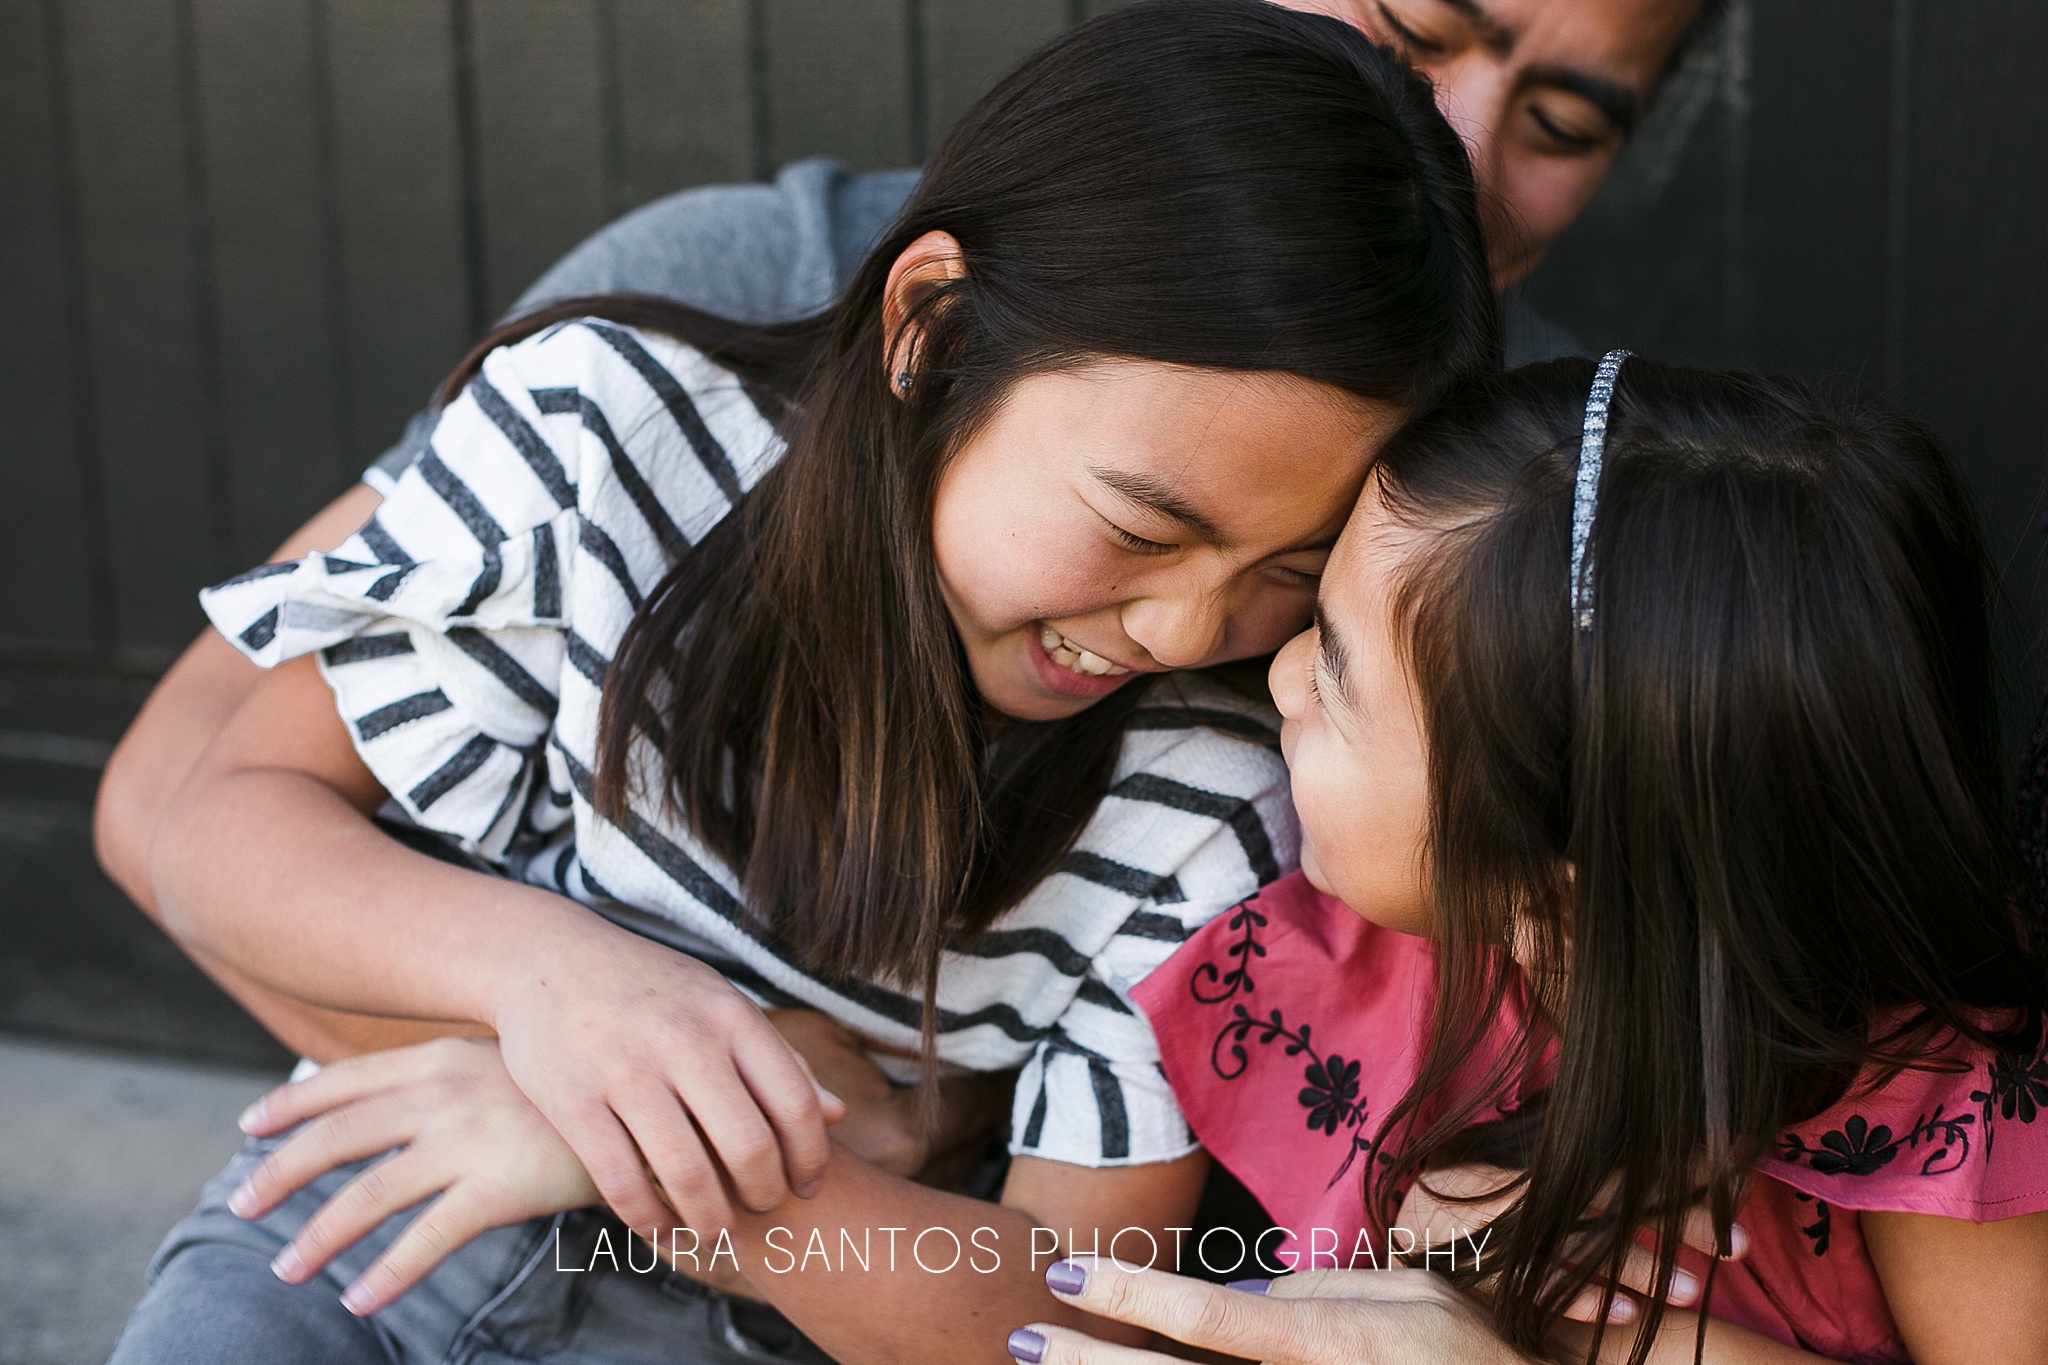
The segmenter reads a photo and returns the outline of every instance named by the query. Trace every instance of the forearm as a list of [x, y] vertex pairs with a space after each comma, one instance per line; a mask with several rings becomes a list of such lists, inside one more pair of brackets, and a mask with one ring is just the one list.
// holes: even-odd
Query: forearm
[[[889, 1175], [835, 1145], [823, 1188], [813, 1199], [791, 1201], [770, 1215], [741, 1215], [732, 1231], [739, 1261], [750, 1285], [842, 1365], [1008, 1365], [1005, 1342], [1011, 1329], [1031, 1321], [1051, 1321], [1129, 1340], [1144, 1336], [1060, 1303], [1045, 1290], [1044, 1271], [1065, 1249], [1066, 1228], [1056, 1235], [1020, 1210], [938, 1191]], [[1084, 1247], [1092, 1229], [1075, 1229]], [[827, 1262], [818, 1261], [815, 1245], [827, 1249]], [[700, 1263], [708, 1262], [709, 1243], [699, 1253]], [[946, 1269], [958, 1245], [959, 1263]], [[1116, 1228], [1104, 1229], [1104, 1244]]]
[[560, 896], [429, 859], [387, 837], [330, 785], [301, 772], [259, 769], [200, 774], [163, 817], [150, 862], [154, 885], [167, 923], [182, 940], [258, 985], [317, 1007], [413, 1020], [442, 1020], [489, 1027], [507, 990], [545, 987], [548, 972], [615, 930]]
[[454, 1021], [401, 1019], [325, 1008], [310, 1004], [259, 983], [220, 960], [187, 944], [179, 945], [204, 972], [288, 1050], [325, 1065], [346, 1058], [411, 1046], [445, 1036], [487, 1034], [488, 1030], [479, 1024]]

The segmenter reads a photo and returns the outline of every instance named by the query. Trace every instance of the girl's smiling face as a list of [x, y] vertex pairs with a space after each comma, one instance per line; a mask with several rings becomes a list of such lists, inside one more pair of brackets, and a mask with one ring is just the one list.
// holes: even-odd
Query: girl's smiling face
[[1272, 652], [1308, 622], [1325, 562], [1364, 482], [1373, 454], [1400, 419], [1400, 411], [1316, 382], [1284, 374], [1213, 371], [1139, 360], [1107, 358], [1019, 380], [990, 419], [964, 443], [940, 478], [934, 503], [933, 544], [940, 586], [980, 695], [995, 712], [1020, 721], [1051, 721], [1075, 714], [1142, 674], [1217, 664]]
[[1376, 484], [1368, 487], [1330, 557], [1312, 625], [1278, 652], [1270, 673], [1271, 689], [1284, 718], [1282, 742], [1302, 831], [1301, 868], [1312, 884], [1375, 924], [1408, 933], [1427, 934], [1432, 924], [1427, 863], [1429, 816], [1428, 748], [1422, 712], [1394, 608], [1393, 592], [1403, 566], [1422, 534], [1388, 516]]

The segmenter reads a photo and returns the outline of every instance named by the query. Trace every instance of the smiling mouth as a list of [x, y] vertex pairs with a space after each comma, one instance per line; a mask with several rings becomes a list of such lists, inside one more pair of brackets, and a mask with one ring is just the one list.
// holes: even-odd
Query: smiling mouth
[[1129, 674], [1131, 670], [1099, 656], [1074, 643], [1050, 625], [1041, 624], [1040, 642], [1048, 657], [1067, 670], [1088, 677], [1114, 677]]

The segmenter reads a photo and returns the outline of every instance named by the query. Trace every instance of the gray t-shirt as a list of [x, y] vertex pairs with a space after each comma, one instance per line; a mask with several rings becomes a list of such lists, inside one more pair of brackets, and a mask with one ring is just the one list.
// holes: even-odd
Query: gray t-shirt
[[[510, 310], [513, 316], [554, 300], [619, 291], [667, 296], [734, 320], [761, 322], [789, 320], [820, 311], [834, 301], [917, 186], [917, 168], [855, 173], [842, 162], [817, 157], [789, 164], [770, 184], [713, 185], [689, 189], [653, 201], [607, 225], [570, 251], [523, 294]], [[1503, 341], [1508, 366], [1584, 351], [1574, 336], [1536, 313], [1517, 289], [1503, 299]], [[383, 493], [424, 448], [433, 416], [423, 411], [363, 477]]]

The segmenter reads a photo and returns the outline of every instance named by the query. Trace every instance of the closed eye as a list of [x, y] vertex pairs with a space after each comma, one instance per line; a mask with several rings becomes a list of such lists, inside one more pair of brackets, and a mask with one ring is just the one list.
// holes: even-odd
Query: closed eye
[[1574, 132], [1563, 127], [1537, 106], [1531, 106], [1529, 110], [1532, 119], [1543, 133], [1556, 144], [1560, 151], [1577, 154], [1594, 151], [1605, 145], [1608, 140], [1607, 136]]
[[1137, 553], [1157, 555], [1170, 552], [1177, 547], [1142, 537], [1105, 518], [1106, 523], [1115, 537], [1127, 548]]
[[1385, 25], [1403, 44], [1420, 52], [1433, 55], [1443, 55], [1447, 50], [1443, 44], [1425, 38], [1400, 20], [1386, 4], [1380, 2], [1376, 6]]

